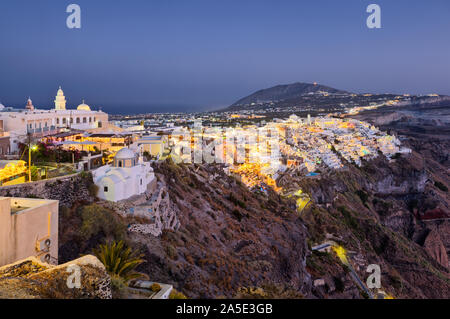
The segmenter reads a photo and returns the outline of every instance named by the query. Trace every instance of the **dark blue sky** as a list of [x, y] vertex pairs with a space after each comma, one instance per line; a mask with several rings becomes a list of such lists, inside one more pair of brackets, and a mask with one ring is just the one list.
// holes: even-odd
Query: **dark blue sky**
[[[90, 106], [103, 106], [104, 110], [113, 113], [120, 109], [124, 112], [175, 110], [210, 109], [228, 105], [258, 89], [293, 82], [317, 82], [338, 88], [358, 92], [430, 93], [450, 94], [450, 0], [370, 0], [308, 0], [169, 0], [0, 0], [0, 101], [6, 105], [24, 106], [28, 96], [32, 96], [35, 106], [43, 108], [52, 106], [58, 85], [62, 85], [71, 107], [78, 105], [83, 97]], [[366, 6], [371, 3], [378, 3], [382, 9], [382, 29], [372, 31], [366, 27]], [[66, 27], [66, 6], [71, 3], [80, 4], [82, 11], [82, 30], [71, 30]]]

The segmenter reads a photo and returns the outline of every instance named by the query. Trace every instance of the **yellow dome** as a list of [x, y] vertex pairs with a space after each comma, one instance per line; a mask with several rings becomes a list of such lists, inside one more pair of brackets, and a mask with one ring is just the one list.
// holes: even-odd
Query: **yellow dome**
[[77, 110], [84, 111], [91, 111], [90, 107], [88, 106], [90, 105], [85, 104], [83, 100], [83, 103], [78, 106], [77, 109]]

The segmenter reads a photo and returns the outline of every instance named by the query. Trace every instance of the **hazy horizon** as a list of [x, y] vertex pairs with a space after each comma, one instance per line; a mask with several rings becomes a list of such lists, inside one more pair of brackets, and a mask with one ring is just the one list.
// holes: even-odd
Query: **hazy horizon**
[[[140, 103], [129, 104], [112, 104], [92, 103], [86, 100], [84, 101], [94, 110], [101, 109], [106, 112], [112, 114], [128, 114], [159, 113], [186, 113], [205, 112], [219, 110], [230, 106], [245, 96], [242, 96], [237, 98], [230, 103], [225, 105], [204, 105], [202, 106], [194, 104], [181, 104], [159, 103], [144, 104]], [[415, 94], [408, 92], [384, 92], [362, 91], [351, 91], [338, 87], [334, 87], [332, 88], [359, 94], [367, 93], [378, 94]], [[47, 103], [37, 104], [32, 97], [33, 105], [38, 109], [50, 109], [54, 108], [54, 96], [48, 99]], [[63, 88], [67, 102], [67, 109], [75, 109], [83, 101], [73, 101], [67, 94], [64, 88]], [[7, 107], [11, 107], [20, 109], [25, 107], [27, 97], [24, 101], [12, 104], [5, 103], [0, 100], [0, 103]], [[275, 84], [272, 86], [280, 85], [291, 84], [296, 82], [284, 83]], [[250, 95], [260, 90], [259, 88], [255, 91], [249, 92], [246, 96]], [[422, 94], [438, 93], [440, 92], [426, 92]], [[318, 83], [325, 86], [330, 86], [325, 83]], [[264, 87], [263, 89], [267, 89], [270, 87]], [[439, 94], [443, 96], [447, 94]], [[304, 82], [307, 83], [314, 83], [312, 82]]]

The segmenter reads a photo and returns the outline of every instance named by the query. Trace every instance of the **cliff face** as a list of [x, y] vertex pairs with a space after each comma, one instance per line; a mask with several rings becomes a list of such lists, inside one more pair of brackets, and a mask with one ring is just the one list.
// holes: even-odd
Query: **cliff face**
[[423, 246], [430, 256], [434, 258], [439, 264], [448, 269], [449, 267], [449, 261], [446, 249], [442, 241], [441, 237], [441, 233], [436, 230], [432, 230], [426, 238]]
[[[349, 165], [346, 170], [324, 172], [320, 178], [306, 178], [289, 171], [278, 180], [278, 185], [286, 188], [299, 187], [311, 196], [314, 202], [301, 216], [309, 231], [309, 240], [316, 245], [332, 238], [348, 250], [354, 252], [351, 259], [362, 279], [367, 277], [365, 271], [368, 265], [373, 263], [380, 265], [383, 273], [383, 289], [395, 297], [414, 298], [447, 298], [450, 286], [448, 278], [448, 260], [446, 246], [448, 242], [444, 228], [429, 232], [430, 226], [420, 219], [431, 209], [439, 207], [448, 212], [448, 195], [436, 188], [433, 181], [433, 173], [426, 169], [422, 157], [417, 153], [389, 162], [381, 157], [367, 163], [360, 168]], [[324, 279], [329, 281], [338, 274], [339, 282], [344, 283], [349, 280], [338, 264], [333, 266], [329, 256], [313, 254], [310, 259], [311, 269], [315, 279]], [[326, 289], [322, 288], [314, 291], [319, 297], [348, 297], [352, 291], [343, 288], [338, 293], [328, 284]]]

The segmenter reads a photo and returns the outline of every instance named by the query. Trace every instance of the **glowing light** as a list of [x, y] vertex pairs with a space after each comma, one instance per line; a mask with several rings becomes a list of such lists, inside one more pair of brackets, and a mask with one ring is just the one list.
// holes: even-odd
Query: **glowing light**
[[348, 261], [345, 248], [344, 248], [341, 246], [334, 246], [333, 249], [338, 257], [341, 261], [342, 263], [347, 264], [348, 264]]

